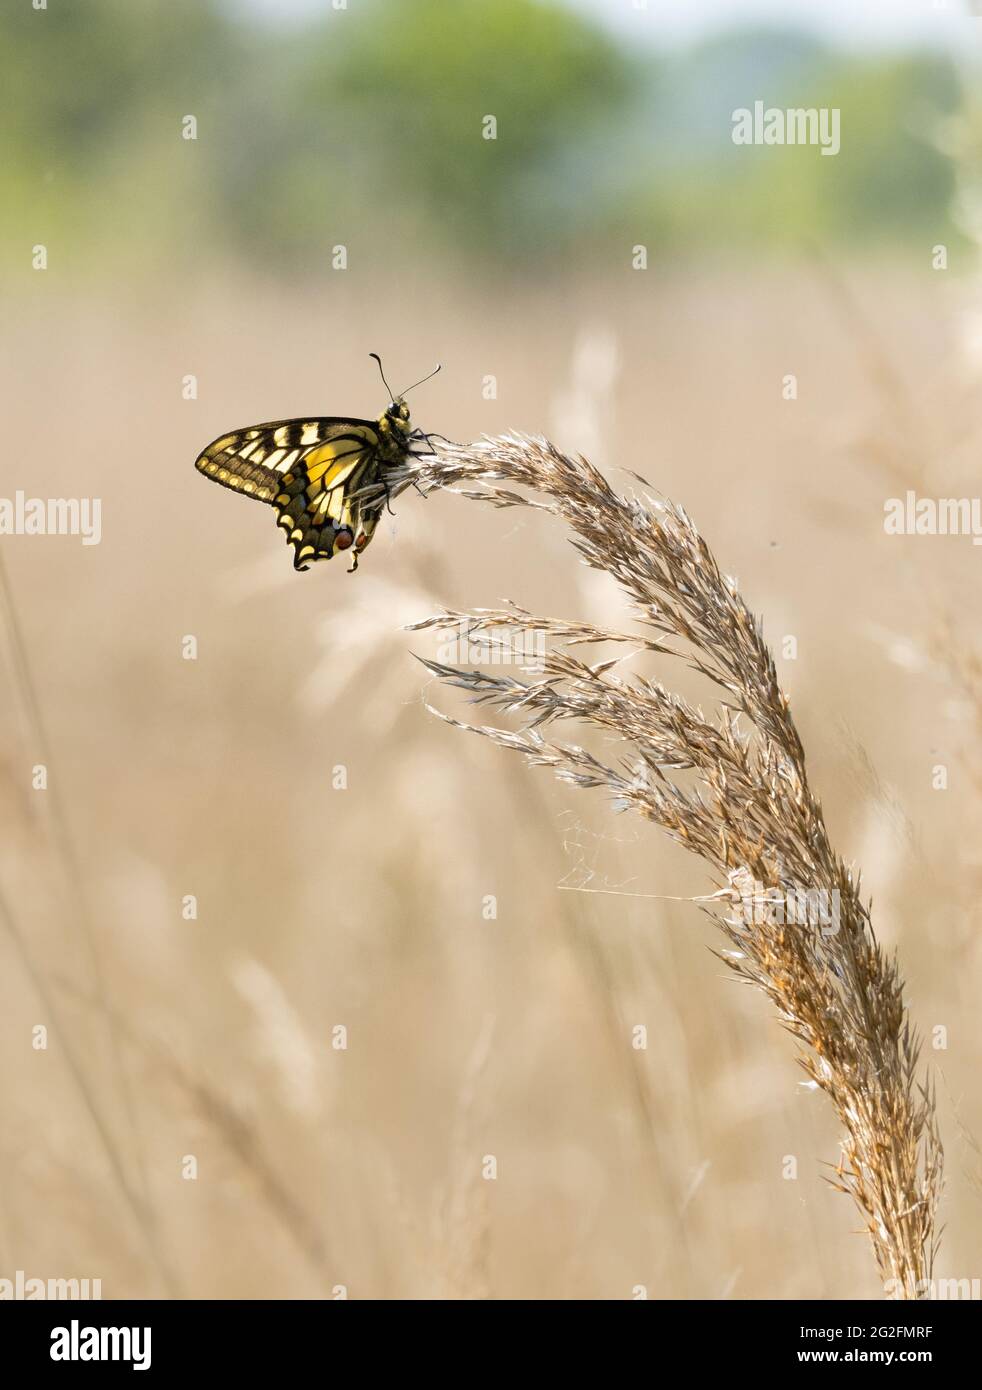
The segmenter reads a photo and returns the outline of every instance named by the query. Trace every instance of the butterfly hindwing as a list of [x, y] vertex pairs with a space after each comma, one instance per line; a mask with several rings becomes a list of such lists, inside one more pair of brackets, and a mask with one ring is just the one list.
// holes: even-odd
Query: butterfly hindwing
[[311, 561], [331, 558], [338, 551], [356, 547], [356, 552], [364, 548], [372, 532], [367, 528], [368, 516], [358, 496], [362, 488], [378, 480], [380, 470], [377, 436], [373, 426], [350, 425], [332, 439], [313, 448], [286, 472], [280, 491], [274, 500], [278, 510], [278, 521], [294, 548], [294, 568], [305, 569]]

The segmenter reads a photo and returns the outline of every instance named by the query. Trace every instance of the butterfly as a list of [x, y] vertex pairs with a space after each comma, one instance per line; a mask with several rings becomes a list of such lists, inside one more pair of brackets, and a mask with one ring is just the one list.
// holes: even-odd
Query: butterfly
[[[275, 421], [224, 434], [208, 445], [196, 458], [195, 468], [219, 484], [277, 508], [277, 519], [294, 551], [294, 568], [307, 571], [310, 563], [349, 549], [354, 553], [351, 571], [357, 569], [359, 557], [370, 542], [389, 495], [387, 475], [417, 453], [413, 446], [434, 437], [411, 427], [410, 412], [404, 398], [414, 386], [396, 396], [387, 385], [379, 354], [372, 353], [392, 400], [376, 421], [342, 417], [301, 418]], [[439, 366], [415, 385], [420, 385], [441, 370]]]

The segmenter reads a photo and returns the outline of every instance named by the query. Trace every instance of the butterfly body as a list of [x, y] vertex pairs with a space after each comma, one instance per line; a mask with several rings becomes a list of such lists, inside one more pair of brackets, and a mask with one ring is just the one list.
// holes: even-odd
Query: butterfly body
[[426, 437], [411, 428], [409, 410], [402, 398], [395, 398], [376, 421], [339, 417], [327, 417], [274, 421], [226, 434], [209, 444], [195, 460], [199, 472], [224, 486], [277, 508], [277, 520], [294, 548], [294, 567], [305, 571], [311, 562], [328, 559], [340, 551], [353, 550], [355, 570], [359, 556], [371, 540], [387, 498], [386, 473], [402, 464], [412, 451], [412, 441]]

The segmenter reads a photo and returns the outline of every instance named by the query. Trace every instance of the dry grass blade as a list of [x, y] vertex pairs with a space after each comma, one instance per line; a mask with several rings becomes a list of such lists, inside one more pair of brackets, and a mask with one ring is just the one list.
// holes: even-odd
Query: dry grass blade
[[[588, 663], [554, 644], [529, 679], [428, 661], [434, 675], [471, 693], [475, 701], [523, 718], [515, 730], [448, 722], [477, 732], [578, 786], [606, 788], [620, 809], [635, 809], [709, 863], [720, 886], [711, 912], [731, 946], [719, 956], [736, 975], [766, 993], [801, 1046], [799, 1061], [813, 1083], [828, 1095], [844, 1128], [842, 1154], [830, 1181], [853, 1198], [864, 1219], [884, 1286], [895, 1296], [918, 1297], [931, 1275], [943, 1162], [932, 1088], [918, 1080], [919, 1043], [908, 1020], [898, 964], [880, 949], [856, 878], [830, 845], [820, 804], [809, 786], [803, 748], [760, 626], [684, 511], [675, 504], [619, 495], [585, 459], [568, 457], [544, 440], [507, 435], [463, 446], [443, 446], [396, 480], [394, 492], [413, 483], [422, 491], [448, 486], [497, 506], [529, 505], [550, 511], [570, 527], [573, 544], [588, 565], [615, 577], [648, 635], [633, 638], [577, 623], [534, 617], [519, 609], [439, 614], [414, 626], [455, 630], [466, 639], [487, 632], [542, 632], [556, 645], [633, 641], [639, 649], [680, 656], [718, 688], [718, 708], [712, 718], [654, 680], [618, 673], [619, 660]], [[580, 746], [552, 740], [547, 733], [561, 720], [600, 730], [624, 750], [615, 765]]]
[[175, 1275], [160, 1254], [157, 1229], [150, 1206], [132, 1187], [84, 1066], [71, 1045], [69, 1036], [43, 973], [36, 965], [6, 897], [0, 889], [0, 924], [5, 930], [44, 1009], [53, 1036], [58, 1042], [67, 1067], [97, 1134], [116, 1184], [126, 1206], [134, 1216], [149, 1253], [170, 1296], [178, 1296], [179, 1288]]

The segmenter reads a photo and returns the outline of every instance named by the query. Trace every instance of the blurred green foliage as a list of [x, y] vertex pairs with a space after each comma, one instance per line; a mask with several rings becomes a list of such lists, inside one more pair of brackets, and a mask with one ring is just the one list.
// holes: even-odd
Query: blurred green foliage
[[[258, 27], [215, 0], [81, 0], [35, 12], [26, 1], [0, 13], [4, 81], [0, 86], [0, 229], [4, 263], [25, 266], [35, 241], [90, 273], [94, 263], [157, 266], [233, 256], [280, 274], [328, 263], [332, 245], [399, 264], [453, 258], [465, 265], [490, 261], [526, 270], [599, 254], [625, 265], [635, 241], [655, 255], [691, 247], [793, 245], [805, 239], [862, 237], [916, 247], [955, 235], [948, 218], [954, 171], [932, 141], [933, 121], [960, 100], [952, 65], [934, 55], [844, 56], [799, 33], [741, 32], [718, 36], [684, 54], [628, 53], [577, 14], [546, 0], [362, 0], [304, 26]], [[840, 106], [843, 148], [834, 159], [811, 149], [736, 147], [730, 138], [732, 110], [760, 99], [770, 106]], [[184, 116], [198, 119], [198, 140], [181, 139]], [[487, 115], [497, 121], [497, 139], [482, 138]]]

